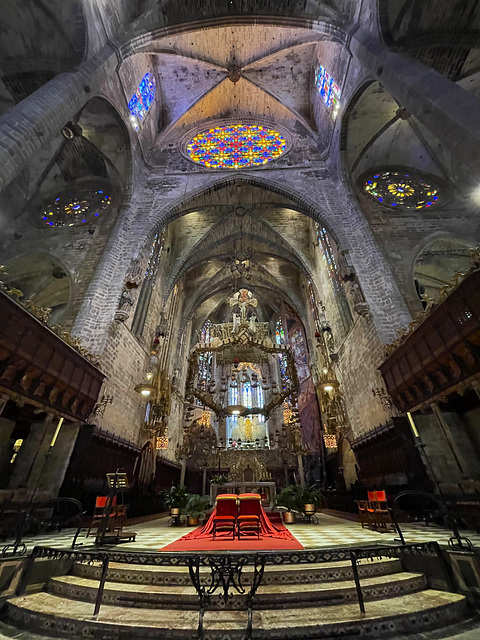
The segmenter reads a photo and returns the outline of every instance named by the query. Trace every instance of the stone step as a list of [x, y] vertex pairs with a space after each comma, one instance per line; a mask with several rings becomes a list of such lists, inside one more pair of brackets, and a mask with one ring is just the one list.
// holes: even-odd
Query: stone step
[[[314, 583], [307, 585], [294, 584], [280, 585], [260, 585], [255, 600], [255, 609], [311, 606], [316, 605], [335, 605], [348, 603], [357, 600], [355, 585], [353, 581]], [[126, 587], [124, 583], [106, 582], [102, 603], [112, 605], [147, 608], [163, 607], [198, 610], [198, 596], [193, 586], [188, 587], [148, 585], [135, 585], [134, 589]], [[422, 590], [427, 586], [423, 574], [404, 573], [363, 579], [361, 583], [365, 600], [369, 601], [392, 597]], [[49, 592], [59, 596], [95, 603], [99, 581], [75, 576], [62, 576], [51, 579], [47, 587]], [[246, 595], [238, 594], [232, 589], [234, 596], [224, 605], [220, 602], [217, 594], [211, 597], [210, 609], [237, 609], [246, 607]]]
[[[362, 616], [357, 603], [326, 607], [297, 608], [277, 610], [255, 610], [253, 616], [254, 638], [260, 640], [286, 638], [290, 640], [325, 639], [334, 637], [351, 638], [377, 638], [388, 635], [417, 633], [433, 628], [446, 626], [466, 616], [466, 599], [461, 595], [429, 590], [416, 593], [366, 603], [366, 613]], [[94, 640], [128, 640], [149, 638], [191, 640], [195, 639], [198, 620], [198, 612], [169, 609], [142, 609], [103, 605], [97, 618], [93, 619], [93, 604], [69, 599], [43, 592], [11, 599], [7, 604], [7, 621], [25, 629], [61, 638], [88, 638]], [[248, 613], [244, 611], [207, 611], [205, 615], [205, 640], [244, 639]]]
[[[287, 584], [335, 581], [341, 581], [353, 579], [352, 567], [350, 561], [339, 561], [314, 564], [304, 564], [266, 565], [262, 584]], [[110, 563], [107, 578], [110, 582], [119, 582], [131, 584], [141, 584], [183, 586], [191, 586], [191, 582], [188, 572], [188, 568], [184, 566], [175, 566], [129, 565], [118, 563]], [[402, 571], [401, 563], [396, 558], [370, 561], [361, 561], [358, 566], [360, 578], [394, 574]], [[99, 563], [95, 564], [74, 563], [74, 574], [79, 577], [95, 579], [100, 579], [101, 567]], [[250, 584], [253, 571], [247, 566], [243, 572], [245, 584]], [[205, 583], [210, 575], [209, 567], [201, 567]]]

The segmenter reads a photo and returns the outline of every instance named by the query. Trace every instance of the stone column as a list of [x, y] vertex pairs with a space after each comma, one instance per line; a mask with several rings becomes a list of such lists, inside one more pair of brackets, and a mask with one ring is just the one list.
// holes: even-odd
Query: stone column
[[223, 416], [218, 418], [218, 440], [223, 442], [226, 448], [228, 445], [227, 439], [226, 424], [226, 418], [227, 417]]
[[[50, 450], [50, 444], [51, 440], [47, 443], [49, 447], [50, 453], [47, 461], [45, 457], [39, 480], [37, 492], [37, 499], [48, 499], [56, 497], [62, 485], [70, 460], [80, 428], [80, 423], [64, 423], [61, 428], [54, 446]], [[56, 427], [56, 420], [53, 425]]]
[[301, 453], [297, 454], [298, 467], [300, 483], [301, 487], [305, 488], [305, 479], [303, 465], [303, 457]]
[[[92, 353], [100, 355], [104, 349], [110, 326], [113, 321], [123, 289], [124, 281], [129, 269], [134, 250], [134, 246], [137, 239], [132, 232], [132, 223], [137, 211], [138, 203], [127, 201], [120, 207], [115, 225], [108, 239], [76, 318], [71, 333], [82, 340], [82, 345]], [[144, 206], [153, 207], [153, 200], [149, 200]]]
[[115, 75], [118, 62], [116, 54], [110, 45], [105, 45], [98, 53], [79, 67], [76, 71], [59, 74], [10, 110], [0, 118], [0, 192], [28, 164], [33, 156], [42, 149], [49, 140], [58, 135], [63, 126], [80, 110], [90, 97], [95, 95], [104, 82]]
[[53, 414], [48, 413], [42, 423], [34, 423], [30, 426], [30, 430], [28, 435], [19, 451], [13, 472], [10, 478], [8, 488], [16, 490], [23, 488], [23, 495], [19, 495], [14, 499], [23, 500], [27, 499], [27, 485], [31, 484], [30, 479], [32, 477], [34, 466], [37, 473], [40, 465], [44, 464], [44, 456], [48, 448], [43, 445], [52, 428]]
[[480, 161], [480, 102], [479, 98], [406, 54], [389, 49], [366, 30], [360, 27], [352, 29], [350, 45], [351, 52], [392, 95], [404, 107], [411, 113], [450, 150], [466, 164], [477, 172]]
[[7, 479], [8, 477], [8, 466], [13, 455], [12, 450], [10, 447], [11, 434], [15, 426], [15, 422], [4, 418], [0, 418], [0, 477]]
[[430, 405], [446, 440], [451, 450], [455, 460], [461, 473], [464, 474], [466, 470], [466, 463], [457, 445], [453, 436], [449, 425], [439, 406], [435, 401]]
[[187, 461], [186, 457], [183, 457], [181, 463], [181, 469], [180, 482], [180, 486], [184, 486], [185, 485], [186, 465]]

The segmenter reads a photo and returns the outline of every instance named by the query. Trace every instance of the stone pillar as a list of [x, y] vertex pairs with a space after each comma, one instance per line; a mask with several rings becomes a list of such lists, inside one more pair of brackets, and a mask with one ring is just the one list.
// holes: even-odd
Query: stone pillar
[[206, 495], [207, 477], [207, 468], [205, 467], [203, 468], [202, 483], [202, 496]]
[[300, 483], [301, 487], [305, 488], [305, 479], [303, 465], [303, 457], [301, 453], [297, 454], [298, 467]]
[[[43, 500], [57, 497], [65, 476], [80, 428], [80, 423], [64, 423], [61, 428], [54, 446], [50, 450], [50, 442], [48, 442], [50, 452], [48, 460], [44, 459], [44, 463], [39, 480], [37, 492], [37, 499]], [[56, 427], [56, 420], [53, 425]]]
[[8, 466], [10, 463], [11, 458], [13, 454], [10, 445], [11, 435], [15, 426], [15, 422], [4, 418], [0, 418], [0, 477], [7, 479], [8, 477]]
[[[133, 219], [136, 215], [137, 205], [129, 201], [124, 203], [120, 208], [115, 225], [108, 239], [75, 321], [71, 333], [80, 339], [84, 347], [91, 352], [99, 355], [103, 352], [108, 335], [109, 328], [114, 318], [123, 289], [124, 281], [130, 267], [130, 263], [133, 256], [133, 245], [135, 238], [132, 233], [131, 227]], [[152, 200], [146, 206], [153, 206]]]
[[430, 405], [440, 427], [451, 450], [459, 469], [462, 474], [465, 474], [466, 468], [466, 464], [453, 436], [449, 425], [437, 403], [434, 402]]
[[53, 414], [48, 413], [42, 423], [34, 423], [30, 426], [30, 430], [28, 435], [19, 451], [13, 472], [9, 482], [8, 488], [16, 490], [23, 488], [23, 491], [19, 491], [16, 500], [27, 500], [27, 485], [31, 485], [30, 479], [32, 476], [34, 468], [36, 473], [39, 473], [39, 467], [44, 464], [44, 456], [48, 448], [48, 443], [46, 447], [44, 445], [49, 433], [52, 429]]
[[411, 113], [448, 148], [466, 164], [477, 172], [480, 161], [480, 102], [479, 98], [406, 54], [391, 50], [364, 29], [360, 27], [354, 29], [350, 43], [351, 52], [392, 95], [397, 101]]
[[80, 110], [90, 97], [95, 95], [104, 82], [115, 76], [118, 61], [115, 53], [110, 45], [105, 45], [98, 53], [79, 67], [76, 71], [59, 74], [10, 110], [0, 118], [0, 191], [15, 178], [24, 167], [53, 137], [57, 136], [64, 125]]
[[226, 428], [226, 418], [227, 417], [223, 416], [218, 418], [218, 440], [223, 442], [226, 448], [228, 446]]
[[181, 469], [180, 482], [180, 486], [184, 486], [185, 485], [186, 465], [187, 461], [186, 457], [183, 457], [181, 463]]

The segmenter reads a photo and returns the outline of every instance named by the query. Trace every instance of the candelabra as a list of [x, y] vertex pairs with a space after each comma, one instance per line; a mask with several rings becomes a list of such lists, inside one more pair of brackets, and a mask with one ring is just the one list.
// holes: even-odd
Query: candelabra
[[393, 406], [393, 403], [391, 398], [383, 389], [379, 388], [374, 388], [376, 389], [372, 389], [373, 396], [379, 397], [381, 403], [384, 410], [387, 412], [391, 410]]
[[115, 390], [112, 390], [111, 395], [107, 392], [103, 393], [101, 400], [95, 404], [92, 413], [93, 417], [99, 417], [103, 418], [105, 411], [107, 405], [113, 403], [114, 396], [115, 394]]

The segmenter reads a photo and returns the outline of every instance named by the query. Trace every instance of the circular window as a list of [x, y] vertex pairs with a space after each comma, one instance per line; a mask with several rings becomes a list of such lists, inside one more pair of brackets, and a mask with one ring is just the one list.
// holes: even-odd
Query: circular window
[[53, 199], [47, 202], [41, 213], [41, 222], [45, 225], [52, 227], [76, 226], [91, 223], [97, 219], [112, 203], [112, 196], [110, 191], [106, 187], [84, 186], [76, 185], [67, 191], [60, 193]]
[[187, 143], [186, 150], [189, 157], [195, 162], [210, 168], [221, 169], [233, 169], [260, 166], [278, 158], [286, 151], [286, 139], [278, 132], [263, 126], [255, 125], [234, 124], [232, 125], [215, 127], [197, 135]]
[[401, 170], [384, 170], [374, 174], [370, 173], [360, 179], [360, 186], [365, 193], [380, 203], [393, 208], [400, 207], [418, 210], [431, 207], [439, 203], [440, 195], [440, 190], [434, 179], [421, 177], [418, 173]]

